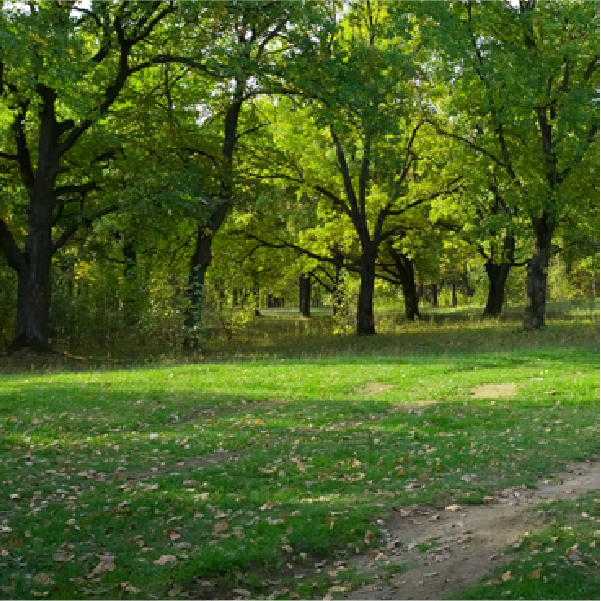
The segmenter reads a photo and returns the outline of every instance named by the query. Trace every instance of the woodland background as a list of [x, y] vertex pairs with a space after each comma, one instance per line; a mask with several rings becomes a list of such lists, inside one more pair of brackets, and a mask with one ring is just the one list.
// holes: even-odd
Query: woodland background
[[274, 317], [300, 313], [314, 322], [297, 321], [296, 333], [313, 329], [370, 335], [420, 317], [420, 304], [484, 307], [484, 316], [500, 317], [504, 306], [526, 304], [524, 323], [528, 330], [543, 327], [548, 299], [599, 298], [599, 2], [564, 2], [135, 2], [123, 1], [1, 3], [0, 14], [0, 341], [11, 348], [111, 348], [119, 345], [180, 350], [195, 349], [206, 340], [244, 340], [267, 307]]

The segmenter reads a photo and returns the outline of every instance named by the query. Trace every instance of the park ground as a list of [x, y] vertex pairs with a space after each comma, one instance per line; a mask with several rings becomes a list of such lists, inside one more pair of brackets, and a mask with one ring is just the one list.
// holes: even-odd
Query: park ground
[[366, 338], [305, 333], [306, 322], [269, 314], [256, 326], [265, 332], [252, 343], [208, 344], [197, 357], [155, 356], [144, 364], [142, 356], [85, 357], [20, 355], [0, 357], [0, 481], [0, 598], [109, 599], [187, 598], [208, 599], [466, 598], [521, 599], [599, 599], [599, 307], [589, 304], [551, 307], [547, 328], [539, 332], [523, 332], [518, 315], [484, 322], [465, 312], [434, 312], [420, 324], [404, 324], [392, 333]]

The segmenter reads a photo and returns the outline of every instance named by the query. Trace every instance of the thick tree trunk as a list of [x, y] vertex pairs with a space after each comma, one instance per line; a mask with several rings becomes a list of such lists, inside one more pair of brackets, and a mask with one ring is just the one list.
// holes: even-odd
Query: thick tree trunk
[[10, 346], [10, 350], [14, 351], [27, 346], [37, 351], [49, 351], [48, 337], [49, 329], [49, 315], [51, 290], [50, 285], [50, 254], [46, 259], [41, 252], [35, 254], [39, 255], [34, 260], [29, 262], [26, 268], [18, 272], [17, 324], [14, 339]]
[[206, 274], [212, 259], [211, 248], [213, 239], [213, 235], [203, 226], [198, 226], [197, 241], [195, 251], [191, 258], [188, 288], [188, 293], [190, 301], [186, 316], [185, 323], [187, 330], [187, 336], [185, 340], [184, 345], [189, 348], [196, 348], [198, 345], [198, 331], [200, 326]]
[[413, 268], [411, 265], [411, 276], [407, 276], [406, 280], [404, 279], [401, 284], [403, 292], [405, 307], [405, 315], [407, 319], [413, 321], [421, 318], [419, 310], [419, 301], [414, 280], [413, 272]]
[[357, 305], [356, 330], [357, 335], [375, 335], [373, 300], [375, 284], [375, 272], [376, 254], [368, 251], [364, 251], [361, 257], [360, 287]]
[[483, 314], [484, 317], [498, 317], [501, 313], [505, 298], [505, 290], [507, 278], [512, 264], [506, 263], [496, 264], [489, 261], [486, 263], [485, 267], [488, 278], [488, 293], [487, 302]]
[[407, 319], [413, 321], [421, 317], [419, 310], [419, 298], [417, 288], [415, 282], [415, 274], [413, 262], [408, 256], [397, 250], [390, 243], [387, 244], [389, 251], [394, 263], [398, 278], [401, 284], [403, 292], [405, 307], [405, 315]]
[[17, 270], [18, 280], [17, 320], [15, 335], [10, 347], [12, 351], [25, 347], [29, 347], [35, 350], [48, 350], [50, 302], [51, 294], [50, 271], [53, 252], [53, 244], [51, 235], [52, 223], [52, 213], [54, 204], [53, 185], [56, 166], [52, 149], [46, 147], [44, 135], [40, 143], [40, 151], [44, 150], [39, 159], [38, 175], [30, 192], [30, 197], [27, 236], [24, 252], [19, 251], [7, 230], [3, 233], [7, 236], [5, 243], [13, 245], [12, 249], [3, 246], [11, 264]]
[[531, 219], [535, 236], [534, 253], [527, 266], [527, 280], [526, 284], [527, 296], [527, 302], [525, 314], [525, 328], [529, 330], [536, 330], [542, 328], [545, 323], [547, 276], [551, 250], [551, 242], [555, 225], [552, 218], [544, 211], [543, 216]]
[[309, 318], [310, 316], [311, 285], [311, 275], [299, 275], [299, 310], [303, 317]]

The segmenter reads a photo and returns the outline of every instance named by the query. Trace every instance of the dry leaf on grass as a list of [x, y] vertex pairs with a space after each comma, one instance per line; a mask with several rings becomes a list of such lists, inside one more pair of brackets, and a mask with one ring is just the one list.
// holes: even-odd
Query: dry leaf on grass
[[158, 565], [164, 565], [170, 562], [175, 562], [177, 558], [173, 555], [163, 555], [158, 559], [153, 561], [153, 564]]
[[114, 563], [112, 562], [107, 562], [103, 561], [95, 567], [90, 574], [94, 575], [109, 571], [114, 571], [115, 567], [116, 567]]
[[212, 530], [213, 534], [219, 534], [217, 533], [225, 532], [229, 527], [229, 525], [227, 521], [223, 520], [219, 522], [218, 522], [214, 525]]
[[76, 556], [72, 553], [58, 552], [60, 553], [56, 553], [52, 554], [52, 559], [55, 561], [62, 562], [66, 562], [71, 560]]
[[34, 580], [36, 583], [44, 585], [49, 585], [54, 584], [54, 580], [52, 578], [52, 574], [44, 573], [43, 572], [35, 575]]

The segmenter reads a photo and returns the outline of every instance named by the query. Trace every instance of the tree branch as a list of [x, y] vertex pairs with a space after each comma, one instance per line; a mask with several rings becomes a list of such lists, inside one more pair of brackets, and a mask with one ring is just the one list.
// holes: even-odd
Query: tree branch
[[61, 198], [59, 197], [75, 194], [86, 194], [91, 191], [98, 189], [97, 182], [91, 181], [84, 184], [76, 185], [63, 186], [56, 188], [55, 193], [55, 198]]
[[117, 211], [120, 208], [116, 205], [112, 205], [112, 206], [96, 212], [88, 216], [82, 217], [82, 221], [67, 228], [52, 245], [52, 252], [53, 254], [59, 249], [64, 246], [71, 236], [76, 233], [80, 227], [84, 226], [89, 228], [93, 222], [95, 220], [107, 214]]
[[23, 253], [19, 249], [12, 234], [4, 220], [0, 218], [0, 248], [2, 248], [10, 266], [11, 266], [19, 275], [26, 266], [26, 259]]

